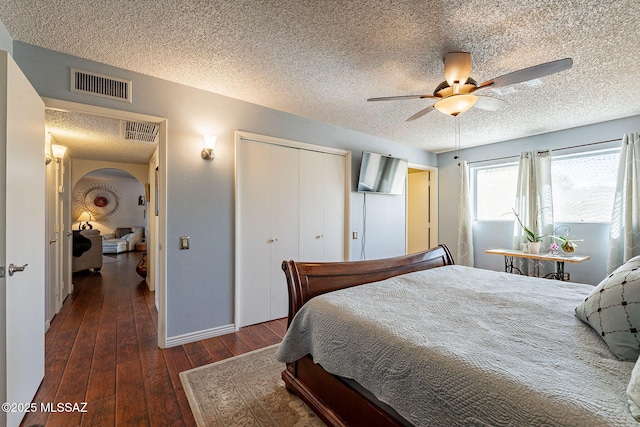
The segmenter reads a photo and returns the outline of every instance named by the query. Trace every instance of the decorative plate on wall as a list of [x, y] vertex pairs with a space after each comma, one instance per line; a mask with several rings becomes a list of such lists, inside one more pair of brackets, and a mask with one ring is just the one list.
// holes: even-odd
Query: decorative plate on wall
[[96, 220], [107, 219], [119, 210], [121, 197], [116, 188], [104, 183], [93, 183], [85, 186], [76, 193], [74, 199], [74, 204], [79, 211], [88, 211]]

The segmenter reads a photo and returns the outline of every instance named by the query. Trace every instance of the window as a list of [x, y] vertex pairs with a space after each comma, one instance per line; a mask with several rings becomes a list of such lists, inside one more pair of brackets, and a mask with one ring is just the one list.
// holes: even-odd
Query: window
[[513, 215], [509, 215], [512, 211], [514, 204], [517, 186], [518, 168], [518, 163], [510, 163], [512, 164], [474, 168], [475, 187], [476, 211], [475, 219], [480, 221], [487, 220], [513, 220]]
[[554, 222], [610, 222], [616, 185], [620, 152], [618, 148], [613, 150], [603, 150], [576, 155], [556, 156], [552, 157], [552, 180], [554, 211]]
[[[616, 185], [620, 149], [609, 149], [577, 154], [563, 155], [553, 154], [551, 167], [554, 209], [554, 219], [555, 223], [598, 222], [610, 222]], [[475, 196], [475, 219], [481, 221], [498, 221], [513, 220], [512, 209], [514, 205], [518, 176], [518, 163], [504, 164], [473, 168], [471, 174], [474, 180]]]

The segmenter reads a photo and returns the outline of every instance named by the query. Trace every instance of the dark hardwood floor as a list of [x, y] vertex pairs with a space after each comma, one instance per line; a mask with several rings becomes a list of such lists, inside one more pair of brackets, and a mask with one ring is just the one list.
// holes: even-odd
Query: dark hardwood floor
[[131, 252], [106, 257], [102, 272], [98, 274], [83, 272], [74, 274], [74, 292], [67, 297], [61, 310], [54, 318], [45, 338], [45, 377], [34, 399], [38, 407], [43, 403], [86, 403], [86, 412], [36, 412], [25, 415], [21, 426], [196, 426], [179, 378], [179, 372], [214, 362], [280, 342], [286, 330], [286, 318], [244, 328], [239, 332], [162, 350], [157, 347], [157, 314], [154, 303], [154, 294], [149, 292], [144, 281], [135, 273], [135, 267], [141, 257], [140, 253]]

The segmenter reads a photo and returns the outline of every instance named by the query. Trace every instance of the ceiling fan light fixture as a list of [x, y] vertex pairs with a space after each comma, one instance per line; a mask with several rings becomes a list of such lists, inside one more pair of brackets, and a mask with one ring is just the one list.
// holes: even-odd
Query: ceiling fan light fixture
[[428, 98], [437, 100], [437, 102], [424, 108], [406, 120], [408, 122], [419, 118], [436, 109], [443, 113], [454, 117], [474, 106], [482, 110], [495, 111], [503, 107], [506, 103], [500, 99], [487, 96], [475, 96], [476, 91], [488, 88], [497, 88], [533, 80], [571, 68], [573, 63], [572, 58], [566, 58], [537, 65], [508, 73], [486, 81], [479, 85], [469, 75], [471, 71], [471, 55], [467, 52], [449, 52], [444, 59], [444, 72], [445, 80], [437, 86], [432, 95], [406, 95], [371, 98], [367, 101], [381, 101]]
[[439, 111], [445, 114], [450, 115], [454, 117], [461, 113], [465, 112], [471, 108], [477, 101], [478, 97], [474, 95], [464, 94], [459, 95], [453, 95], [441, 100], [434, 104], [434, 107]]
[[445, 56], [444, 60], [445, 78], [450, 87], [454, 88], [458, 85], [464, 85], [470, 75], [472, 67], [471, 57], [468, 52], [450, 52]]

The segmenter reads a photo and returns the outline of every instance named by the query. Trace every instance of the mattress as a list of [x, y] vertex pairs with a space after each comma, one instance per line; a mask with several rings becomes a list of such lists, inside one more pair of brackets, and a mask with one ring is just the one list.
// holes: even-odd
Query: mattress
[[627, 408], [626, 389], [634, 363], [619, 361], [595, 332], [574, 316], [574, 309], [594, 287], [589, 285], [541, 279], [460, 266], [445, 266], [325, 294], [314, 298], [304, 305], [293, 320], [277, 353], [279, 362], [292, 362], [308, 354], [328, 372], [354, 380], [414, 425], [567, 426], [638, 426]]

